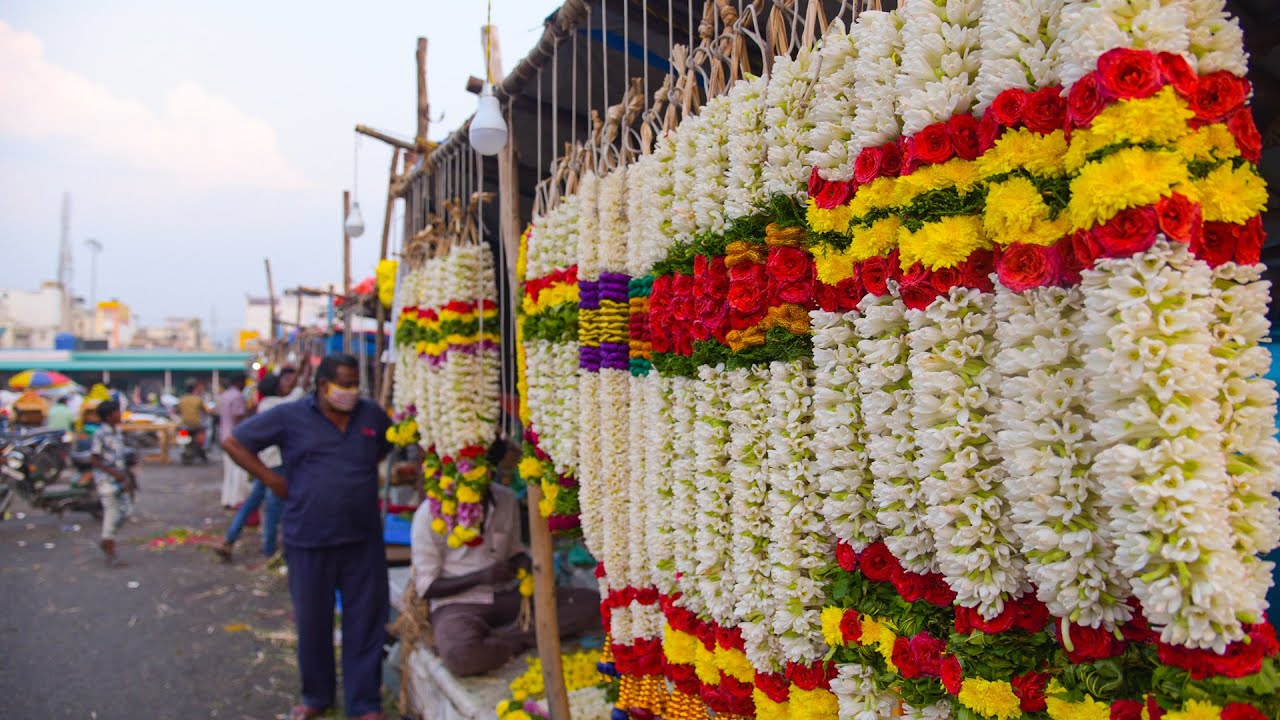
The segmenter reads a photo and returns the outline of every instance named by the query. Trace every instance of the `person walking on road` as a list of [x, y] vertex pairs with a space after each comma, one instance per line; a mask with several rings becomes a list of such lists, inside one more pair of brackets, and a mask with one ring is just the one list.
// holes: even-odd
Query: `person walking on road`
[[100, 545], [109, 566], [123, 566], [116, 556], [115, 535], [124, 521], [132, 512], [132, 506], [126, 460], [126, 447], [119, 427], [122, 417], [118, 402], [107, 400], [98, 405], [97, 411], [101, 424], [93, 435], [91, 449], [93, 472], [97, 492], [103, 506], [102, 531]]
[[[362, 720], [381, 720], [381, 663], [388, 609], [388, 582], [378, 498], [378, 464], [391, 449], [385, 435], [391, 421], [377, 403], [359, 396], [358, 361], [348, 354], [327, 355], [316, 370], [316, 393], [299, 401], [280, 404], [240, 425], [222, 443], [227, 455], [284, 500], [283, 524], [284, 548], [297, 631], [302, 704], [292, 709], [289, 720], [303, 720], [319, 717], [335, 703], [336, 686], [333, 635], [335, 591], [341, 592], [344, 708], [348, 716]], [[267, 467], [256, 453], [276, 445], [282, 454], [282, 473]]]
[[[244, 378], [236, 376], [228, 379], [227, 384], [217, 399], [217, 410], [219, 417], [219, 437], [224, 440], [232, 435], [232, 431], [248, 414], [243, 392]], [[221, 502], [224, 508], [233, 508], [244, 500], [248, 489], [248, 475], [230, 457], [224, 457]]]
[[[255, 479], [248, 497], [237, 512], [228, 529], [223, 543], [214, 550], [224, 562], [231, 562], [233, 547], [252, 513], [262, 507], [261, 520], [263, 557], [270, 558], [276, 553], [278, 530], [283, 501], [259, 479]], [[267, 375], [258, 386], [260, 397], [257, 412], [261, 414], [286, 401], [281, 395], [283, 384], [281, 376]], [[269, 468], [277, 472], [281, 471], [282, 461], [279, 447], [271, 446], [258, 453], [259, 459]]]

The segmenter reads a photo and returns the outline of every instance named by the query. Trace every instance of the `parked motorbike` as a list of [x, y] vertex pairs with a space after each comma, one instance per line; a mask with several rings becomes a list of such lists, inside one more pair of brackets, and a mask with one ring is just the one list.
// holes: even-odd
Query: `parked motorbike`
[[181, 452], [180, 461], [185, 466], [197, 463], [202, 464], [208, 464], [209, 459], [203, 444], [203, 429], [192, 429], [184, 427], [178, 430], [175, 441]]
[[7, 511], [15, 496], [20, 496], [32, 507], [60, 515], [68, 511], [85, 512], [100, 520], [103, 513], [102, 505], [93, 486], [74, 482], [69, 485], [55, 484], [61, 471], [50, 476], [42, 458], [47, 456], [49, 439], [35, 435], [27, 437], [11, 437], [4, 441], [0, 469], [4, 482], [0, 489], [0, 518]]

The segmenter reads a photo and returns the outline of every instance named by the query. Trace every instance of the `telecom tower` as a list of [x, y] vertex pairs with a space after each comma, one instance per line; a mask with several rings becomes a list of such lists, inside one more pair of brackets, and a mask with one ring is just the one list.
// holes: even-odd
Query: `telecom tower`
[[73, 275], [73, 262], [70, 238], [70, 222], [71, 202], [70, 193], [64, 191], [62, 200], [61, 223], [61, 232], [57, 279], [61, 289], [62, 296], [61, 319], [60, 325], [63, 333], [74, 333], [74, 302], [72, 285]]

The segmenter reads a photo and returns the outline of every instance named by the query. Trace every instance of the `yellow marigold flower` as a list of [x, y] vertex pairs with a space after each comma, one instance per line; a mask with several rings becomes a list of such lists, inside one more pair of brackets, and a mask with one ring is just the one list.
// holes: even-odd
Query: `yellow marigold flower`
[[750, 683], [754, 681], [755, 670], [742, 651], [733, 648], [725, 649], [717, 645], [714, 651], [715, 661], [718, 668], [731, 677], [745, 683]]
[[719, 669], [716, 663], [714, 652], [708, 649], [698, 640], [695, 647], [694, 663], [696, 675], [704, 684], [713, 685], [718, 685], [720, 681]]
[[1172, 711], [1165, 714], [1165, 720], [1219, 720], [1222, 708], [1208, 702], [1192, 699], [1180, 711]]
[[1167, 86], [1149, 98], [1123, 100], [1107, 108], [1092, 121], [1089, 130], [1104, 137], [1110, 138], [1110, 142], [1121, 140], [1138, 144], [1143, 143], [1172, 144], [1189, 132], [1188, 123], [1195, 115], [1171, 86]]
[[793, 685], [791, 689], [788, 704], [791, 712], [790, 717], [794, 720], [832, 720], [839, 716], [839, 705], [835, 694], [828, 690], [817, 689], [813, 690], [803, 690]]
[[439, 518], [434, 518], [431, 523], [431, 529], [437, 534], [444, 535], [447, 529], [447, 525], [443, 519]]
[[860, 261], [875, 257], [887, 255], [897, 247], [900, 224], [900, 218], [896, 215], [878, 220], [868, 227], [862, 226], [854, 228], [851, 232], [851, 241], [848, 251], [852, 260]]
[[975, 161], [979, 173], [983, 178], [987, 178], [1021, 169], [1038, 176], [1059, 175], [1065, 173], [1064, 159], [1068, 149], [1064, 131], [1059, 130], [1047, 135], [1041, 135], [1024, 128], [1004, 132], [996, 142], [993, 148]]
[[814, 257], [816, 273], [818, 280], [829, 285], [834, 285], [853, 275], [853, 261], [850, 257], [848, 251], [841, 251], [826, 245], [815, 248]]
[[531, 597], [534, 592], [534, 576], [529, 572], [522, 568], [518, 570], [517, 577], [519, 581], [518, 589], [521, 595], [525, 597]]
[[787, 720], [791, 718], [789, 702], [781, 703], [775, 703], [764, 693], [758, 689], [753, 689], [753, 696], [757, 720]]
[[464, 485], [459, 487], [456, 495], [457, 499], [460, 503], [479, 503], [481, 499], [480, 493], [470, 486]]
[[967, 193], [979, 184], [981, 178], [975, 162], [958, 158], [954, 158], [944, 163], [922, 167], [909, 175], [899, 178], [893, 195], [892, 204], [899, 206], [906, 206], [924, 193], [945, 188], [954, 188], [963, 193]]
[[907, 270], [918, 261], [931, 270], [955, 266], [965, 261], [976, 250], [992, 247], [983, 231], [982, 218], [970, 216], [948, 216], [936, 222], [927, 223], [914, 233], [904, 227], [899, 229], [898, 240], [902, 270]]
[[446, 491], [452, 488], [455, 483], [454, 477], [446, 475], [441, 478], [439, 485], [440, 484], [441, 489], [446, 490]]
[[1235, 168], [1224, 164], [1202, 179], [1194, 182], [1200, 193], [1204, 221], [1217, 221], [1233, 223], [1242, 223], [1265, 210], [1268, 195], [1265, 181], [1248, 165]]
[[[1054, 697], [1050, 694], [1046, 699], [1048, 716], [1053, 720], [1110, 720], [1110, 705], [1088, 697], [1083, 702], [1070, 702]], [[1052, 686], [1049, 690], [1052, 694]], [[969, 681], [965, 680], [966, 686]]]
[[1199, 161], [1227, 160], [1239, 155], [1234, 138], [1224, 124], [1216, 123], [1196, 129], [1178, 140], [1176, 148], [1186, 162]]
[[881, 177], [859, 187], [854, 197], [848, 205], [852, 218], [861, 217], [874, 210], [891, 207], [894, 203], [895, 185], [901, 179], [897, 178]]
[[837, 607], [824, 607], [821, 613], [821, 621], [823, 640], [832, 648], [844, 645], [841, 629], [841, 622], [844, 615], [844, 609]]
[[461, 548], [464, 543], [455, 534], [451, 534], [447, 537], [446, 542], [447, 546], [451, 549], [456, 549]]
[[478, 465], [463, 474], [463, 478], [469, 481], [475, 482], [484, 479], [487, 475], [489, 471], [487, 467], [483, 465]]
[[860, 641], [863, 646], [875, 645], [891, 671], [897, 672], [897, 668], [892, 661], [893, 647], [897, 636], [887, 622], [883, 623], [867, 615], [861, 615], [861, 622], [862, 632]]
[[669, 625], [666, 624], [663, 641], [663, 649], [665, 657], [669, 662], [679, 664], [693, 664], [695, 659], [695, 647], [700, 645], [700, 641], [693, 635], [676, 630]]
[[1173, 187], [1188, 180], [1188, 171], [1180, 156], [1173, 152], [1149, 151], [1139, 148], [1126, 148], [1095, 162], [1088, 163], [1071, 183], [1071, 198], [1068, 209], [1073, 228], [1086, 229], [1109, 220], [1122, 210], [1152, 204], [1170, 193]]
[[555, 482], [540, 482], [539, 484], [543, 492], [543, 496], [539, 503], [539, 512], [544, 517], [549, 517], [553, 514], [560, 489], [560, 486]]
[[457, 508], [457, 502], [452, 499], [447, 499], [442, 502], [441, 511], [443, 515], [452, 516], [456, 514]]
[[846, 204], [837, 208], [825, 209], [817, 207], [813, 199], [809, 199], [805, 216], [809, 226], [814, 232], [826, 232], [843, 233], [847, 230], [853, 215], [850, 206]]
[[959, 702], [965, 707], [984, 717], [1002, 720], [1011, 720], [1022, 715], [1019, 699], [1014, 692], [1010, 683], [1003, 681], [990, 681], [975, 677], [965, 679], [958, 697]]
[[1055, 220], [1049, 220], [1050, 211], [1032, 182], [1016, 175], [1003, 182], [990, 184], [983, 219], [984, 229], [988, 237], [998, 245], [1008, 245], [1015, 242], [1051, 246], [1070, 231], [1070, 223], [1064, 212]]

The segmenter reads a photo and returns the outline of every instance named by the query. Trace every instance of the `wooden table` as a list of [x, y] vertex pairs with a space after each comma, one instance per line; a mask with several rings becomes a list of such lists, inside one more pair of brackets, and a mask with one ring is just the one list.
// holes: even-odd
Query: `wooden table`
[[177, 425], [171, 422], [123, 422], [120, 427], [121, 433], [155, 433], [159, 441], [159, 455], [143, 455], [140, 459], [161, 464], [169, 464], [169, 451], [176, 437]]

